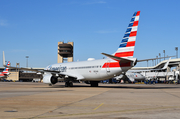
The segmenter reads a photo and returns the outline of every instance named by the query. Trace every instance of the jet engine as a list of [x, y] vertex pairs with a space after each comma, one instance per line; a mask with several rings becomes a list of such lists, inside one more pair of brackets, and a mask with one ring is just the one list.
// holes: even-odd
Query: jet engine
[[44, 75], [43, 79], [43, 83], [52, 84], [56, 84], [58, 81], [57, 77], [51, 75], [51, 74], [48, 74]]

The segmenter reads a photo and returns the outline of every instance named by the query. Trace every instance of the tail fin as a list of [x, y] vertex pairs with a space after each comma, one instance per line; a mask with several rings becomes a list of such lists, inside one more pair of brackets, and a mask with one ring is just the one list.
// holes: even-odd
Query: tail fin
[[125, 34], [118, 49], [113, 55], [117, 57], [133, 57], [135, 44], [137, 31], [139, 19], [140, 11], [138, 11], [134, 13], [132, 18], [129, 24]]
[[9, 72], [8, 73], [9, 69], [8, 66], [10, 66], [10, 61], [8, 61], [6, 66], [8, 67], [5, 67], [5, 68], [2, 73], [4, 74], [8, 74]]
[[171, 56], [168, 61], [166, 63], [162, 69], [163, 70], [167, 69], [168, 66], [171, 59]]
[[4, 50], [3, 53], [3, 67], [5, 64], [5, 59]]

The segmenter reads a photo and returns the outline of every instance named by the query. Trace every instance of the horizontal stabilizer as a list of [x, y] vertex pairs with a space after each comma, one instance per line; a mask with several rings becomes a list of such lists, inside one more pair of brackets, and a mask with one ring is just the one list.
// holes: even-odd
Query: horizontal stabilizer
[[108, 57], [117, 61], [121, 61], [121, 63], [132, 62], [133, 62], [135, 61], [124, 58], [114, 56], [109, 54], [104, 53], [100, 53]]

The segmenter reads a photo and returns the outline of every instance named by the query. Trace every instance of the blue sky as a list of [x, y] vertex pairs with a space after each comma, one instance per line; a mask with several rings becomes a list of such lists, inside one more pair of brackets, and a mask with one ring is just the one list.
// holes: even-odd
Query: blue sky
[[[0, 39], [1, 43], [0, 52], [5, 51], [6, 59], [11, 61], [11, 65], [15, 66], [17, 62], [20, 63], [21, 68], [26, 66], [26, 56], [29, 56], [29, 60], [28, 65], [31, 67], [44, 67], [50, 64], [53, 64], [57, 62], [57, 43], [62, 40], [63, 42], [74, 41], [74, 61], [82, 61], [91, 58], [99, 59], [103, 58], [102, 52], [110, 54], [114, 53], [117, 49], [125, 32], [131, 18], [135, 11], [141, 11], [134, 56], [139, 59], [155, 58], [160, 52], [164, 57], [163, 50], [165, 50], [167, 55], [175, 55], [175, 47], [179, 47], [180, 43], [180, 40], [178, 36], [180, 26], [179, 22], [180, 16], [179, 12], [180, 10], [180, 0], [104, 0], [7, 0], [0, 0]], [[146, 66], [146, 62], [136, 65], [139, 66]], [[2, 58], [0, 58], [0, 62], [2, 62]]]

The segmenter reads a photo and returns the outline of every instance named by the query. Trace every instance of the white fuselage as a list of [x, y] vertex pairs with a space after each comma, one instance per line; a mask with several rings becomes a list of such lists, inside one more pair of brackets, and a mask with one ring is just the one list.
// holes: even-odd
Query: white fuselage
[[0, 78], [5, 78], [10, 74], [8, 72], [0, 72]]
[[49, 66], [45, 68], [45, 70], [60, 71], [60, 75], [61, 74], [69, 76], [76, 76], [77, 78], [77, 80], [88, 81], [99, 81], [108, 79], [113, 77], [116, 76], [120, 75], [123, 72], [121, 71], [125, 72], [133, 66], [128, 65], [126, 66], [123, 65], [122, 67], [118, 65], [120, 63], [116, 61], [109, 58], [106, 59], [95, 60], [89, 61], [84, 61], [74, 62], [62, 63], [50, 65]]
[[2, 78], [6, 77], [5, 74], [1, 73], [0, 74], [0, 78]]
[[134, 81], [143, 81], [147, 78], [146, 77], [139, 73], [131, 73], [127, 72], [126, 74], [129, 79], [133, 82]]

